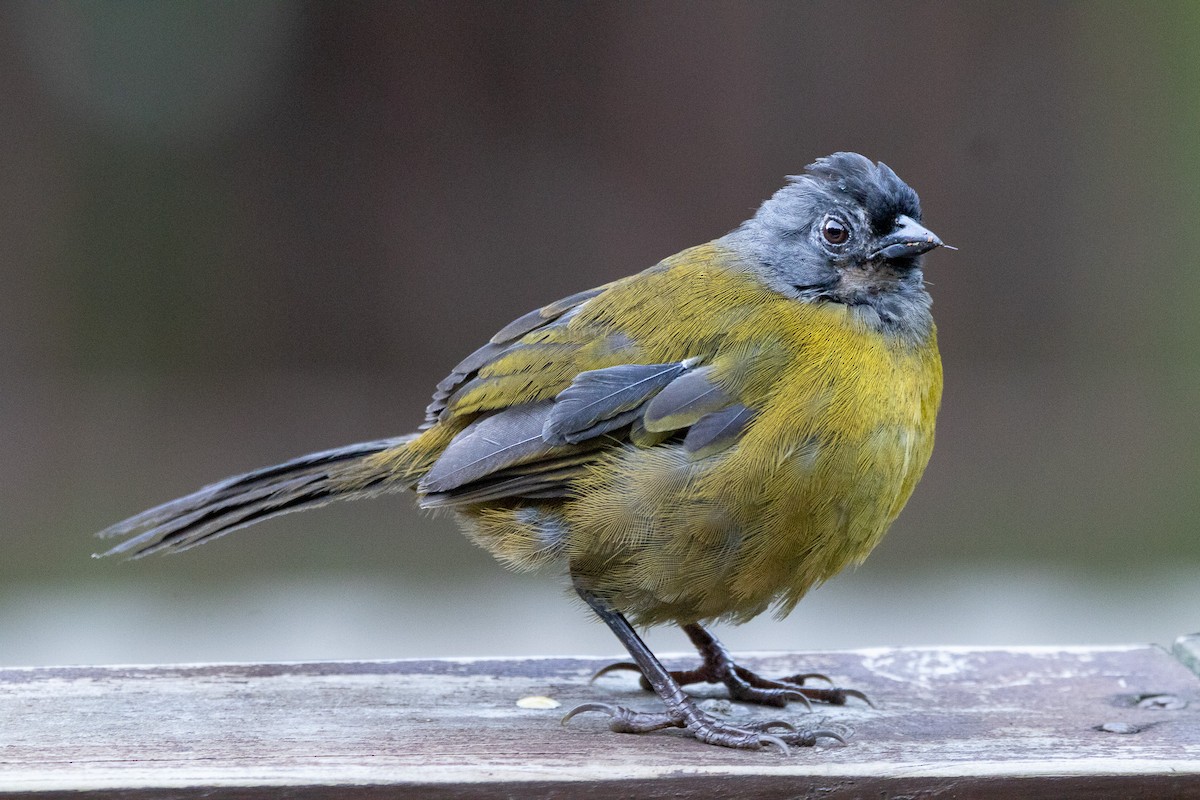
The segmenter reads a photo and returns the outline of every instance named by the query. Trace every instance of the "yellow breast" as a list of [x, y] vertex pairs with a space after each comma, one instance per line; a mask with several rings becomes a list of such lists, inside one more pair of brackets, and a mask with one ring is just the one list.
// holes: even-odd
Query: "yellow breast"
[[831, 302], [804, 302], [773, 291], [719, 247], [711, 245], [690, 249], [637, 276], [614, 283], [563, 326], [537, 333], [538, 341], [554, 346], [536, 351], [537, 363], [506, 356], [492, 370], [505, 376], [474, 391], [455, 406], [456, 413], [415, 439], [388, 470], [415, 482], [473, 417], [466, 412], [554, 398], [579, 372], [624, 363], [669, 363], [689, 359], [711, 368], [713, 380], [729, 397], [758, 412], [735, 445], [700, 458], [670, 440], [645, 447], [615, 439], [580, 453], [582, 475], [572, 475], [569, 496], [545, 502], [482, 504], [457, 509], [472, 537], [508, 565], [518, 569], [538, 566], [565, 555], [573, 572], [639, 624], [721, 618], [746, 621], [772, 604], [785, 613], [813, 586], [868, 555], [908, 500], [931, 454], [942, 376], [934, 333], [917, 343], [870, 328], [849, 306]]
[[[722, 617], [740, 621], [756, 615], [773, 602], [785, 613], [812, 587], [849, 564], [860, 562], [878, 542], [910, 496], [930, 456], [941, 389], [941, 368], [934, 335], [917, 348], [862, 325], [847, 306], [833, 303], [806, 303], [782, 297], [744, 276], [717, 271], [699, 275], [688, 275], [698, 303], [709, 302], [707, 314], [693, 314], [686, 293], [672, 313], [685, 326], [721, 326], [722, 338], [712, 359], [724, 388], [760, 412], [736, 447], [697, 462], [676, 446], [618, 449], [596, 464], [566, 513], [573, 531], [589, 531], [571, 539], [572, 568], [603, 576], [618, 605], [642, 623]], [[725, 306], [711, 305], [712, 295], [724, 296]]]

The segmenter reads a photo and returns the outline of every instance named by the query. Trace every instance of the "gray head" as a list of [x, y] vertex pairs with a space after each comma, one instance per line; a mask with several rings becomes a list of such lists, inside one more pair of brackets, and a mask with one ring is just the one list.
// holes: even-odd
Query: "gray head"
[[875, 163], [856, 153], [837, 153], [807, 166], [805, 174], [788, 178], [790, 182], [760, 206], [754, 217], [719, 241], [749, 258], [752, 267], [776, 290], [804, 301], [842, 303], [850, 306], [863, 321], [877, 328], [908, 337], [924, 338], [931, 331], [930, 300], [924, 288], [920, 255], [944, 243], [920, 224], [921, 214], [918, 195], [883, 163]]

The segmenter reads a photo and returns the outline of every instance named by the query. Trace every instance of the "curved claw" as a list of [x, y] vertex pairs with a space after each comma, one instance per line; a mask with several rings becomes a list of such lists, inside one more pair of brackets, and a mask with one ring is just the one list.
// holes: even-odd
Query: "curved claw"
[[813, 712], [813, 706], [811, 700], [804, 694], [800, 692], [790, 691], [785, 691], [783, 696], [789, 701], [797, 701], [803, 703], [807, 712]]
[[797, 732], [797, 728], [790, 722], [783, 720], [766, 720], [768, 721], [759, 722], [750, 727], [754, 730], [765, 732], [773, 728], [783, 728], [789, 733], [793, 733]]
[[837, 706], [845, 705], [849, 697], [860, 699], [872, 708], [876, 707], [865, 694], [859, 690], [834, 687], [827, 689], [818, 689], [814, 688], [797, 690], [803, 691], [810, 700]]
[[813, 673], [802, 673], [779, 679], [781, 682], [792, 683], [802, 685], [808, 680], [819, 680], [833, 685], [833, 680], [823, 673], [811, 672]]
[[778, 748], [781, 755], [785, 757], [790, 754], [790, 750], [787, 744], [780, 737], [769, 735], [764, 735], [759, 738], [760, 747], [771, 746]]
[[819, 729], [808, 732], [814, 743], [819, 737], [831, 738], [844, 745], [848, 743], [845, 737], [835, 731], [824, 729]]
[[589, 680], [589, 684], [604, 676], [613, 672], [622, 671], [632, 671], [641, 674], [640, 668], [634, 662], [616, 662], [605, 666], [596, 671]]
[[560, 720], [560, 724], [565, 726], [573, 717], [579, 714], [594, 711], [602, 712], [611, 717], [615, 716], [617, 712], [616, 707], [608, 704], [600, 703], [584, 703], [573, 708], [564, 715]]

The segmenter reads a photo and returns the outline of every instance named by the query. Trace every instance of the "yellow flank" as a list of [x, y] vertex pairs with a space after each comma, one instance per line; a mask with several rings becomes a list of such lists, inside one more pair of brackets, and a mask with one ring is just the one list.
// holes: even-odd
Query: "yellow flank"
[[394, 474], [410, 486], [420, 479], [455, 435], [481, 412], [555, 397], [580, 372], [626, 363], [664, 363], [699, 357], [721, 389], [757, 413], [735, 445], [703, 458], [694, 458], [676, 441], [636, 428], [630, 442], [597, 449], [566, 500], [458, 509], [474, 539], [512, 567], [530, 569], [566, 555], [573, 573], [639, 624], [751, 618], [773, 604], [784, 614], [813, 586], [866, 557], [904, 506], [930, 458], [943, 377], [934, 333], [919, 346], [868, 327], [843, 303], [797, 301], [770, 290], [753, 273], [737, 268], [734, 254], [710, 243], [687, 250], [638, 275], [617, 282], [584, 305], [567, 324], [535, 331], [520, 341], [527, 345], [481, 369], [478, 379], [452, 403], [449, 416], [405, 446], [376, 455], [362, 474]]

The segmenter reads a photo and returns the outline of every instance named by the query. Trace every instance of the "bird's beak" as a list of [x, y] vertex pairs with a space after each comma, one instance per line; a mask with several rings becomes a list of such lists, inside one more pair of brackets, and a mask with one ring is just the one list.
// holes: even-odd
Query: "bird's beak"
[[871, 254], [871, 259], [891, 259], [903, 257], [914, 257], [941, 246], [946, 246], [938, 236], [907, 215], [900, 215], [893, 231], [879, 241], [879, 248]]

